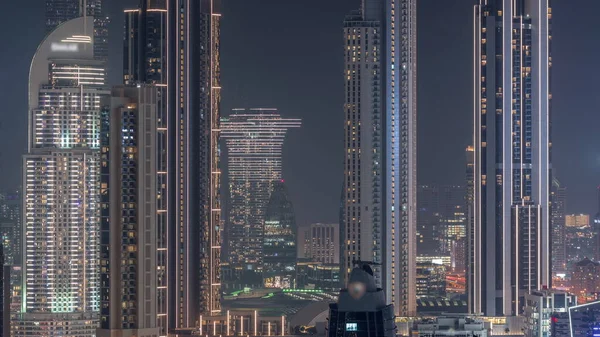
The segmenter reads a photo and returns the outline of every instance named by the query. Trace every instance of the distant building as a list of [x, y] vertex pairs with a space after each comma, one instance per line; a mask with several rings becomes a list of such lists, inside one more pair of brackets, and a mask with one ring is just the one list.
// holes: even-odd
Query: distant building
[[297, 274], [297, 288], [302, 289], [318, 289], [328, 291], [338, 291], [340, 288], [340, 264], [326, 264], [308, 259], [298, 259], [296, 270]]
[[555, 277], [558, 273], [564, 274], [567, 270], [567, 262], [566, 239], [565, 224], [566, 204], [567, 200], [566, 196], [567, 188], [561, 185], [558, 179], [554, 178], [551, 190], [551, 200], [552, 206], [551, 210], [552, 244], [552, 273]]
[[553, 321], [552, 317], [558, 313], [567, 313], [569, 308], [577, 304], [577, 300], [576, 296], [561, 292], [545, 290], [531, 292], [525, 296], [525, 305], [524, 314], [526, 318], [525, 333], [525, 337], [547, 337], [551, 336], [551, 330], [548, 328]]
[[140, 337], [156, 337], [159, 333], [156, 310], [157, 288], [157, 263], [156, 244], [157, 240], [156, 209], [157, 142], [156, 131], [158, 100], [158, 91], [152, 85], [141, 87], [117, 87], [113, 88], [111, 97], [104, 98], [101, 118], [100, 139], [101, 150], [100, 187], [100, 326], [97, 332], [97, 337], [117, 337], [129, 334]]
[[566, 227], [579, 227], [577, 228], [586, 227], [590, 227], [590, 216], [587, 214], [572, 214], [570, 215], [566, 215], [565, 218], [565, 223]]
[[22, 197], [21, 190], [17, 188], [17, 190], [0, 194], [0, 234], [4, 251], [5, 265], [20, 265], [22, 262]]
[[294, 288], [296, 284], [296, 265], [297, 259], [296, 236], [297, 231], [294, 208], [283, 180], [272, 183], [271, 195], [266, 206], [264, 218], [264, 226], [262, 240], [263, 265], [262, 272], [265, 287], [272, 288]]
[[571, 291], [579, 297], [581, 302], [585, 302], [587, 298], [600, 291], [600, 263], [592, 261], [587, 258], [577, 263], [576, 263], [573, 269], [571, 277]]
[[347, 336], [366, 337], [392, 337], [396, 335], [395, 315], [394, 314], [393, 304], [386, 304], [386, 298], [383, 290], [376, 286], [372, 270], [368, 264], [363, 264], [358, 267], [354, 268], [350, 274], [347, 288], [340, 291], [338, 302], [330, 304], [329, 317], [327, 332], [327, 337], [343, 337]]
[[[293, 119], [283, 118], [276, 109], [260, 109], [234, 109], [228, 117], [223, 117], [221, 121], [221, 136], [224, 140], [227, 148], [229, 189], [230, 198], [226, 228], [226, 240], [228, 261], [232, 270], [241, 272], [249, 270], [261, 275], [263, 267], [263, 238], [265, 227], [265, 213], [273, 188], [273, 182], [281, 181], [283, 177], [283, 155], [282, 150], [288, 129], [300, 127], [301, 123], [300, 119]], [[235, 280], [225, 280], [227, 283], [241, 281], [240, 275], [236, 275]]]
[[416, 329], [415, 334], [421, 337], [440, 337], [451, 336], [474, 337], [487, 337], [488, 331], [483, 320], [462, 315], [458, 315], [456, 316], [444, 316], [426, 319], [419, 321], [415, 324]]
[[326, 224], [317, 223], [309, 225], [311, 227], [299, 229], [298, 236], [298, 258], [304, 258], [309, 259], [327, 264], [340, 264], [340, 251], [339, 224]]
[[417, 279], [416, 290], [417, 288], [416, 297], [442, 297], [446, 296], [446, 268], [443, 264], [425, 263], [417, 263]]

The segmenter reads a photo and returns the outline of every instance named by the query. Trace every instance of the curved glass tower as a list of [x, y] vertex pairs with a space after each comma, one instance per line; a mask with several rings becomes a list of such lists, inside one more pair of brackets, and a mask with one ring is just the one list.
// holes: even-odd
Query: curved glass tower
[[264, 222], [263, 249], [263, 278], [265, 286], [271, 288], [294, 288], [296, 284], [296, 262], [297, 258], [296, 237], [297, 230], [293, 205], [289, 198], [288, 192], [283, 180], [273, 183], [273, 190], [266, 208]]
[[103, 62], [94, 60], [93, 21], [78, 17], [59, 25], [40, 45], [32, 61], [29, 82], [29, 129], [28, 152], [23, 158], [23, 205], [24, 209], [23, 228], [24, 252], [22, 310], [14, 328], [17, 336], [95, 336], [99, 306], [98, 252], [99, 248], [99, 149], [100, 99], [109, 93], [104, 86], [106, 76]]
[[229, 117], [223, 118], [221, 123], [222, 135], [226, 142], [228, 154], [229, 189], [230, 194], [229, 219], [227, 231], [228, 239], [229, 260], [237, 278], [245, 270], [253, 271], [260, 275], [263, 267], [263, 240], [265, 208], [273, 191], [273, 182], [282, 180], [282, 154], [283, 146], [288, 129], [300, 127], [301, 123], [300, 119], [292, 119], [282, 118], [276, 109], [235, 109]]

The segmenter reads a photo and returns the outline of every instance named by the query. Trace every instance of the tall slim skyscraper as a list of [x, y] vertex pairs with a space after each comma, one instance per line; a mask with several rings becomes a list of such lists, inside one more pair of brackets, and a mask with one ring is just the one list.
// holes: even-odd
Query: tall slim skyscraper
[[185, 0], [141, 0], [138, 9], [126, 10], [124, 52], [124, 82], [128, 84], [147, 83], [158, 87], [160, 99], [157, 114], [157, 255], [157, 315], [160, 337], [181, 329], [198, 327], [200, 316], [220, 313], [221, 284], [220, 265], [222, 229], [220, 183], [221, 178], [219, 141], [220, 137], [220, 0], [189, 1]]
[[[46, 32], [50, 33], [61, 24], [67, 21], [83, 16], [84, 12], [82, 8], [86, 7], [87, 20], [93, 21], [94, 53], [96, 59], [108, 61], [108, 27], [110, 20], [104, 13], [102, 8], [103, 0], [46, 0], [46, 9], [45, 13], [46, 21]], [[92, 35], [91, 31], [84, 34], [88, 35]]]
[[470, 309], [471, 313], [483, 313], [488, 316], [515, 315], [523, 311], [525, 293], [540, 289], [551, 282], [550, 249], [550, 194], [551, 172], [550, 108], [551, 102], [550, 82], [551, 8], [548, 0], [480, 0], [474, 9], [474, 105], [474, 187], [474, 224], [472, 230], [474, 252], [469, 263], [472, 271], [468, 280]]
[[157, 325], [157, 273], [156, 182], [156, 144], [156, 131], [158, 99], [158, 89], [152, 86], [118, 87], [112, 89], [112, 96], [104, 99], [101, 118], [100, 139], [101, 148], [100, 191], [101, 212], [100, 217], [100, 308], [100, 326], [98, 330], [98, 337], [117, 337], [124, 336], [157, 337], [159, 332]]
[[159, 336], [164, 337], [168, 335], [168, 326], [169, 308], [175, 308], [167, 305], [168, 297], [169, 274], [168, 263], [169, 249], [168, 232], [169, 224], [176, 219], [170, 212], [169, 203], [169, 192], [176, 193], [169, 189], [169, 157], [175, 153], [169, 151], [168, 142], [167, 87], [167, 9], [165, 0], [141, 0], [138, 9], [125, 9], [125, 24], [123, 64], [123, 80], [125, 85], [131, 85], [144, 84], [153, 85], [157, 91], [156, 132], [156, 158], [157, 162], [156, 179], [157, 202], [156, 207], [156, 218], [157, 240], [156, 244], [157, 262], [157, 323], [160, 329]]
[[15, 327], [17, 336], [95, 336], [99, 306], [98, 252], [99, 248], [99, 151], [100, 99], [109, 92], [104, 87], [106, 76], [102, 61], [94, 60], [93, 36], [87, 35], [92, 31], [93, 23], [85, 18], [77, 18], [64, 23], [50, 33], [40, 45], [32, 61], [29, 82], [29, 127], [28, 152], [23, 158], [23, 227], [24, 233], [23, 298], [21, 312]]
[[552, 266], [552, 274], [553, 276], [559, 273], [565, 274], [567, 271], [566, 235], [565, 226], [566, 206], [567, 200], [567, 188], [561, 185], [557, 178], [554, 177], [551, 190], [551, 201], [552, 205], [551, 212], [551, 223], [552, 235], [551, 240]]
[[276, 109], [235, 109], [229, 117], [223, 118], [221, 123], [222, 135], [226, 142], [228, 153], [228, 167], [230, 202], [227, 228], [228, 248], [228, 260], [238, 278], [243, 270], [250, 270], [260, 274], [263, 266], [263, 238], [265, 227], [265, 210], [273, 189], [274, 182], [282, 180], [282, 155], [283, 146], [288, 129], [300, 127], [301, 123], [300, 119], [292, 119], [282, 118]]
[[344, 25], [345, 138], [344, 143], [344, 199], [345, 205], [342, 241], [346, 243], [342, 255], [342, 274], [347, 282], [354, 265], [353, 260], [371, 261], [382, 264], [374, 268], [375, 282], [384, 289], [387, 303], [393, 303], [398, 316], [407, 316], [416, 313], [415, 287], [416, 275], [416, 132], [417, 78], [416, 53], [417, 45], [416, 0], [363, 0], [361, 9], [347, 16]]
[[199, 316], [220, 313], [221, 283], [220, 271], [222, 227], [220, 185], [221, 177], [219, 141], [220, 137], [220, 106], [221, 94], [220, 71], [220, 0], [170, 0], [167, 4], [167, 94], [166, 98], [167, 112], [167, 194], [168, 224], [166, 233], [158, 233], [167, 241], [166, 257], [167, 271], [167, 320], [169, 330], [199, 326]]

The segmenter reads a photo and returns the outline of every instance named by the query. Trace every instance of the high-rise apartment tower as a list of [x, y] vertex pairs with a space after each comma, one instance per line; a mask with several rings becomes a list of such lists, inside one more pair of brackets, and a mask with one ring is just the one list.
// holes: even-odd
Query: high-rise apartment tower
[[126, 10], [124, 52], [124, 83], [129, 84], [151, 84], [158, 87], [159, 98], [157, 114], [157, 252], [157, 317], [160, 337], [183, 329], [200, 327], [200, 317], [220, 313], [221, 284], [220, 267], [222, 221], [220, 187], [221, 174], [219, 141], [220, 133], [220, 0], [191, 1], [187, 0], [142, 0], [137, 9]]
[[417, 80], [416, 0], [363, 0], [361, 9], [347, 16], [344, 23], [344, 82], [345, 94], [344, 109], [345, 115], [344, 162], [344, 206], [341, 241], [345, 242], [342, 255], [342, 274], [347, 282], [354, 265], [353, 260], [372, 261], [382, 265], [374, 265], [374, 275], [377, 285], [383, 288], [387, 303], [393, 303], [397, 316], [413, 315], [416, 310], [415, 288], [416, 272], [416, 138]]
[[551, 231], [550, 225], [551, 143], [550, 121], [551, 95], [550, 85], [551, 53], [551, 11], [549, 0], [481, 0], [474, 8], [474, 121], [474, 223], [469, 232], [474, 239], [469, 264], [469, 307], [471, 313], [482, 313], [488, 316], [508, 316], [520, 314], [523, 310], [525, 294], [549, 286], [551, 281], [550, 248]]
[[98, 337], [116, 337], [127, 336], [154, 337], [158, 336], [157, 319], [157, 249], [156, 207], [157, 203], [156, 182], [156, 133], [158, 90], [153, 86], [142, 86], [138, 87], [114, 87], [111, 96], [104, 99], [101, 117], [100, 192], [100, 326], [98, 330]]
[[40, 45], [32, 61], [29, 80], [29, 125], [28, 152], [23, 158], [23, 298], [21, 312], [14, 328], [17, 336], [95, 336], [100, 299], [99, 292], [99, 155], [100, 103], [103, 96], [110, 93], [105, 87], [105, 73], [103, 62], [94, 59], [93, 22], [82, 17], [63, 23], [50, 33]]

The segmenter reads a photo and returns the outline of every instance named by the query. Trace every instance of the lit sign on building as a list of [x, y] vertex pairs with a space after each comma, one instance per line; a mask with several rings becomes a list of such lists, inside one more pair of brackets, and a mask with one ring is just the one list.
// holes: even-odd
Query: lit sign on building
[[346, 331], [358, 331], [358, 324], [356, 323], [346, 323]]
[[79, 51], [79, 47], [77, 43], [52, 43], [51, 46], [51, 51], [56, 52], [77, 52]]

